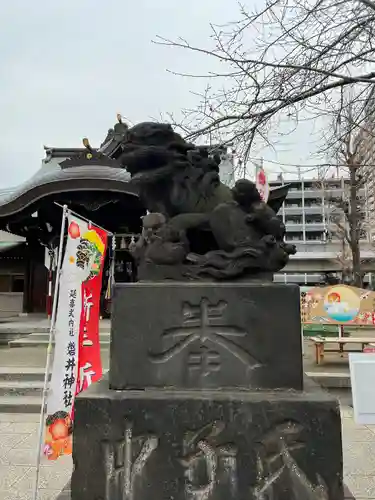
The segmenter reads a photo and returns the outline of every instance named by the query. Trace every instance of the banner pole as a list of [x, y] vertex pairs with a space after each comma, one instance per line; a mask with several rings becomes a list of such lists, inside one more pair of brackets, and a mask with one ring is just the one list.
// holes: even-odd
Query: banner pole
[[53, 342], [55, 334], [55, 327], [58, 298], [58, 292], [60, 279], [60, 275], [62, 263], [62, 258], [66, 219], [69, 211], [68, 210], [67, 205], [63, 205], [63, 210], [59, 245], [57, 266], [56, 270], [55, 287], [53, 299], [52, 313], [51, 320], [45, 372], [41, 411], [40, 413], [39, 436], [37, 447], [36, 473], [33, 500], [37, 500], [38, 494], [39, 481], [41, 458], [41, 451], [43, 438], [44, 422], [46, 401], [48, 392], [49, 378], [52, 358]]
[[108, 243], [109, 261], [110, 259], [109, 268], [109, 273], [107, 287], [105, 295], [105, 300], [107, 301], [111, 301], [113, 296], [114, 281], [115, 269], [115, 261], [116, 239], [116, 235], [112, 234], [111, 246], [110, 247]]
[[112, 235], [111, 247], [112, 251], [111, 268], [111, 300], [113, 296], [113, 291], [115, 283], [115, 264], [116, 244], [116, 239], [115, 235]]
[[47, 318], [51, 320], [52, 314], [52, 307], [53, 277], [54, 254], [54, 253], [50, 248], [49, 251], [49, 259], [48, 280], [48, 285], [47, 306]]
[[[113, 233], [109, 231], [95, 223], [94, 223], [89, 219], [72, 210], [69, 210], [69, 213], [78, 217], [84, 221], [94, 225], [98, 228], [104, 231], [109, 235], [113, 235]], [[55, 205], [61, 208], [64, 208], [64, 206], [56, 202], [54, 202]]]

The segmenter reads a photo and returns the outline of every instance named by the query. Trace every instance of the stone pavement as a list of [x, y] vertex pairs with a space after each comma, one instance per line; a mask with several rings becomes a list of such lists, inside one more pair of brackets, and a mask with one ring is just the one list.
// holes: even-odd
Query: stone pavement
[[[32, 492], [35, 475], [35, 455], [39, 415], [33, 414], [5, 414], [0, 414], [0, 500], [32, 500]], [[343, 438], [344, 458], [344, 472], [345, 482], [356, 500], [375, 500], [375, 426], [357, 426], [353, 419], [353, 410], [348, 406], [342, 405]], [[43, 459], [40, 478], [39, 500], [54, 500], [69, 480], [72, 466], [71, 457], [63, 457], [56, 462], [49, 462]]]
[[344, 459], [344, 480], [346, 484], [356, 500], [375, 499], [375, 426], [365, 426], [355, 424], [353, 417], [353, 409], [346, 406], [342, 406], [343, 447]]
[[[35, 461], [39, 423], [39, 414], [10, 414], [2, 413], [0, 417], [0, 500], [33, 500], [33, 490], [35, 478]], [[50, 462], [42, 458], [39, 488], [39, 500], [55, 500], [70, 478], [72, 463], [71, 457], [62, 457], [58, 462]]]

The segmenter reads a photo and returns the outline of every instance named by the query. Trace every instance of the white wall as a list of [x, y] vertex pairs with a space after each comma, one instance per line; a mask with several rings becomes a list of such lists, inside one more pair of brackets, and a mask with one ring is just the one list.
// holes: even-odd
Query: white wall
[[0, 318], [15, 316], [18, 316], [23, 310], [23, 293], [0, 293]]

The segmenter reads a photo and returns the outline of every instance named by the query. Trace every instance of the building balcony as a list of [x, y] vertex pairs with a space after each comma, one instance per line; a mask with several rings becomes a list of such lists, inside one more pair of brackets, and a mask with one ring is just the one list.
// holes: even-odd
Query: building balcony
[[291, 232], [299, 233], [300, 231], [302, 234], [303, 230], [303, 223], [296, 223], [285, 221], [286, 231], [290, 233]]
[[310, 284], [319, 283], [322, 279], [322, 273], [294, 273], [296, 274], [288, 273], [284, 273], [280, 274], [274, 274], [274, 282], [279, 283], [287, 283], [306, 284]]
[[[302, 203], [301, 206], [290, 206], [284, 205], [284, 209], [285, 215], [302, 215], [303, 211], [306, 215], [315, 215], [322, 214], [323, 210], [323, 206], [321, 205], [309, 206], [302, 207]], [[324, 210], [327, 211], [328, 207], [325, 207]]]
[[337, 214], [342, 213], [341, 209], [333, 202], [327, 203], [327, 200], [326, 203], [324, 205], [324, 213], [326, 214], [330, 214], [334, 213]]
[[326, 199], [335, 198], [341, 198], [344, 194], [344, 190], [340, 188], [341, 189], [335, 188], [337, 189], [325, 189], [324, 192], [324, 196]]
[[341, 198], [344, 192], [342, 189], [329, 190], [315, 189], [308, 189], [303, 191], [301, 190], [288, 190], [287, 200], [291, 199], [295, 200], [304, 198], [305, 200], [314, 199], [318, 199], [320, 200], [324, 198], [329, 199], [330, 197]]
[[306, 232], [316, 231], [323, 232], [326, 228], [325, 224], [322, 223], [324, 222], [307, 222], [306, 220], [305, 227]]
[[[289, 190], [287, 196], [287, 200], [291, 199], [296, 200], [302, 200], [302, 190]], [[302, 201], [301, 202], [302, 204]]]
[[[336, 247], [329, 245], [322, 245], [319, 247], [315, 247], [313, 246], [309, 248], [307, 244], [302, 250], [300, 243], [299, 246], [297, 241], [292, 242], [298, 247], [300, 247], [299, 251], [297, 247], [297, 254], [290, 256], [291, 260], [332, 260], [336, 260], [341, 251], [341, 246], [336, 244]], [[375, 260], [375, 252], [372, 250], [361, 250], [361, 256], [362, 260], [368, 260], [374, 262]]]
[[340, 251], [342, 243], [339, 240], [331, 242], [329, 242], [322, 240], [298, 241], [293, 242], [296, 246], [298, 252], [312, 252], [316, 251], [320, 252], [331, 251], [337, 253]]
[[295, 215], [287, 214], [285, 218], [285, 222], [286, 224], [290, 224], [291, 226], [295, 225], [299, 225], [303, 224], [303, 219], [302, 212], [296, 216]]
[[284, 205], [283, 209], [286, 215], [302, 215], [303, 209], [302, 205], [297, 207], [298, 206], [286, 206]]
[[304, 209], [304, 213], [307, 215], [311, 214], [312, 215], [318, 214], [322, 214], [323, 210], [324, 209], [322, 205], [308, 206], [305, 205]]
[[339, 248], [335, 251], [319, 250], [305, 249], [299, 251], [294, 255], [290, 257], [292, 260], [309, 260], [307, 261], [316, 260], [328, 260], [337, 259], [339, 252]]
[[304, 191], [304, 197], [305, 199], [314, 198], [323, 198], [323, 193], [325, 192], [321, 189], [308, 189]]
[[[310, 286], [321, 283], [323, 277], [324, 271], [321, 273], [314, 273], [316, 274], [309, 273], [301, 274], [303, 273], [298, 274], [286, 273], [274, 274], [274, 282], [279, 283], [293, 283], [301, 285], [301, 284], [310, 285]], [[363, 281], [365, 283], [370, 283], [370, 272], [364, 276]], [[338, 277], [342, 274], [339, 272], [341, 271], [337, 272]]]

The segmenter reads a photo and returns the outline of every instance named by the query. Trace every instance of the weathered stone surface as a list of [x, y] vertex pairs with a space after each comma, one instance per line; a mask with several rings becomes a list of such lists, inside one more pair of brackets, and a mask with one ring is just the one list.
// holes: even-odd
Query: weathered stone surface
[[202, 388], [246, 388], [265, 389], [285, 388], [302, 389], [302, 362], [299, 289], [293, 285], [245, 283], [136, 283], [116, 286], [112, 324], [110, 387], [114, 389], [141, 389], [147, 387]]
[[[187, 142], [166, 123], [144, 122], [127, 129], [121, 140], [121, 153], [117, 160], [131, 175], [130, 183], [137, 186], [138, 193], [149, 214], [143, 220], [142, 235], [134, 255], [142, 270], [143, 279], [153, 282], [158, 280], [169, 281], [175, 275], [178, 281], [192, 280], [233, 281], [246, 277], [250, 279], [267, 273], [271, 275], [284, 267], [296, 249], [294, 245], [285, 243], [285, 226], [277, 213], [286, 197], [289, 185], [284, 185], [270, 190], [267, 203], [263, 202], [255, 183], [247, 179], [238, 179], [232, 189], [220, 181], [221, 154], [217, 148], [203, 148]], [[228, 148], [219, 146], [223, 153]], [[171, 274], [169, 267], [175, 268]]]
[[66, 485], [66, 486], [61, 492], [59, 495], [56, 500], [71, 500], [71, 492], [70, 483]]
[[102, 380], [77, 398], [75, 409], [74, 455], [75, 470], [72, 477], [72, 500], [337, 500], [343, 500], [341, 434], [339, 404], [310, 381], [305, 386], [305, 391], [192, 391], [179, 391], [156, 389], [144, 391], [110, 391], [107, 380]]

